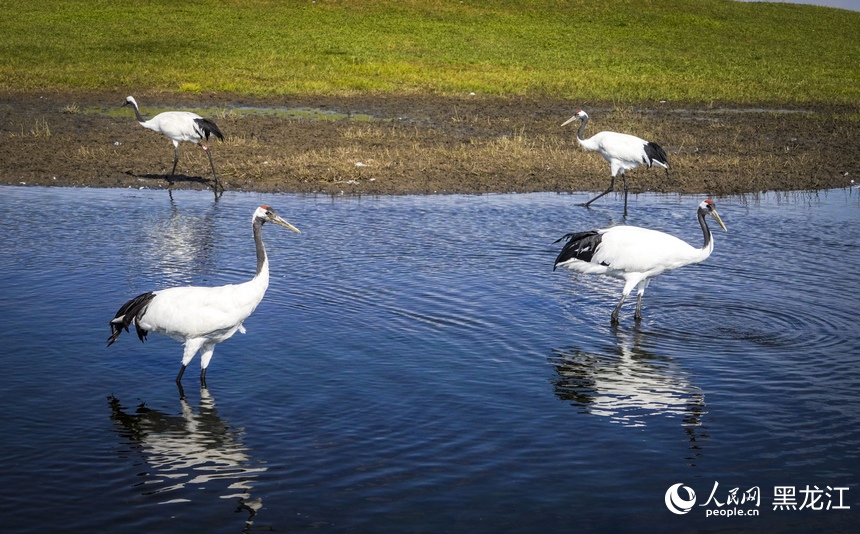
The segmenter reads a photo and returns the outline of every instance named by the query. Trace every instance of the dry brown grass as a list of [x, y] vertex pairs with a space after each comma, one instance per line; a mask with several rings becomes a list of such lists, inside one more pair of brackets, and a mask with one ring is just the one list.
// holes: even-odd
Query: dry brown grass
[[[426, 128], [414, 124], [372, 123], [340, 123], [329, 126], [337, 132], [326, 145], [303, 149], [268, 146], [269, 155], [263, 163], [245, 158], [244, 165], [259, 166], [257, 177], [279, 172], [310, 188], [341, 187], [350, 191], [367, 190], [410, 192], [463, 192], [601, 189], [609, 183], [609, 166], [598, 154], [586, 152], [575, 143], [573, 129], [550, 132], [552, 124], [533, 130], [504, 119], [456, 110], [444, 124]], [[719, 195], [742, 191], [756, 191], [791, 186], [798, 173], [820, 175], [823, 184], [833, 171], [822, 169], [833, 166], [818, 142], [804, 143], [785, 137], [785, 122], [801, 125], [802, 117], [776, 118], [750, 126], [742, 115], [666, 118], [630, 109], [604, 111], [599, 122], [614, 130], [635, 132], [645, 138], [658, 140], [669, 152], [671, 168], [668, 178], [662, 169], [638, 169], [627, 173], [631, 191], [673, 191]], [[255, 139], [251, 145], [257, 150], [268, 145]], [[589, 128], [588, 136], [600, 130]]]

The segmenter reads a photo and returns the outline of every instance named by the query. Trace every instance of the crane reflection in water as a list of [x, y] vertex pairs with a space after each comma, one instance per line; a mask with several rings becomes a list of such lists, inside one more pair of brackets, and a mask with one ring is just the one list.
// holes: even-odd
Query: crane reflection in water
[[158, 495], [160, 504], [186, 502], [184, 489], [212, 488], [222, 484], [220, 498], [237, 502], [236, 512], [246, 511], [249, 515], [243, 531], [250, 530], [256, 515], [262, 506], [262, 498], [252, 498], [253, 481], [268, 468], [259, 466], [248, 454], [248, 447], [242, 442], [244, 430], [230, 425], [218, 415], [215, 402], [208, 389], [201, 387], [199, 407], [196, 411], [185, 398], [184, 392], [180, 392], [180, 413], [176, 415], [149, 408], [143, 402], [131, 411], [114, 396], [108, 397], [112, 420], [123, 443], [139, 454], [150, 468], [142, 482], [135, 484], [144, 488], [143, 495]]
[[170, 198], [169, 211], [162, 209], [148, 215], [139, 228], [140, 238], [136, 246], [125, 249], [125, 260], [129, 266], [128, 285], [140, 284], [141, 278], [156, 279], [166, 287], [176, 285], [186, 285], [216, 279], [224, 274], [218, 272], [219, 249], [216, 244], [227, 238], [218, 231], [218, 217], [223, 215], [223, 208], [215, 202], [205, 206], [185, 206]]
[[638, 329], [626, 332], [613, 327], [617, 342], [610, 350], [598, 352], [582, 350], [572, 347], [554, 350], [549, 359], [557, 374], [552, 380], [556, 397], [582, 409], [584, 413], [607, 417], [613, 422], [632, 427], [645, 427], [652, 416], [680, 417], [682, 426], [690, 439], [692, 449], [698, 454], [703, 439], [707, 437], [703, 429], [702, 420], [707, 412], [703, 392], [689, 380], [687, 374], [672, 357], [658, 355], [648, 351], [643, 341], [645, 334]]

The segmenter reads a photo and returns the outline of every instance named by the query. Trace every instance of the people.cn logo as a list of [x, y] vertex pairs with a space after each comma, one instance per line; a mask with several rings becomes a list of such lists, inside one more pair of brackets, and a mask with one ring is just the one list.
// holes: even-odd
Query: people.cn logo
[[[667, 507], [672, 513], [680, 515], [688, 513], [692, 508], [696, 501], [696, 495], [692, 488], [685, 486], [681, 483], [673, 484], [666, 492], [665, 497], [665, 503]], [[687, 498], [683, 498], [680, 494], [681, 489], [686, 490]]]

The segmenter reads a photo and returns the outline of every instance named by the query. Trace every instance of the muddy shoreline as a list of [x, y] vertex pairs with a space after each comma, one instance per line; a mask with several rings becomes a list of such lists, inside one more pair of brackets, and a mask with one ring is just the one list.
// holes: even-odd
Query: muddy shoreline
[[[218, 175], [227, 190], [339, 194], [406, 194], [600, 191], [609, 184], [609, 165], [597, 154], [584, 152], [575, 141], [575, 126], [559, 126], [581, 107], [591, 114], [586, 136], [605, 130], [629, 132], [661, 144], [668, 154], [672, 172], [641, 167], [627, 173], [631, 193], [650, 191], [724, 195], [776, 190], [814, 190], [849, 186], [860, 173], [860, 138], [856, 126], [857, 108], [742, 108], [726, 106], [691, 107], [662, 103], [641, 107], [514, 97], [375, 96], [256, 99], [232, 96], [135, 94], [144, 116], [166, 109], [202, 110], [220, 126], [226, 141], [211, 144]], [[212, 174], [203, 151], [188, 143], [181, 144], [177, 176], [168, 177], [174, 155], [168, 138], [138, 126], [130, 109], [118, 110], [127, 95], [119, 92], [0, 94], [0, 185], [175, 189], [209, 189]], [[312, 110], [296, 114], [271, 110]]]

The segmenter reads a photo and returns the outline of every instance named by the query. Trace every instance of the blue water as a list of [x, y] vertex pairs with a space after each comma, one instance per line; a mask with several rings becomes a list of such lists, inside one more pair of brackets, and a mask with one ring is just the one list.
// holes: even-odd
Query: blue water
[[[610, 327], [609, 316], [619, 297], [621, 282], [551, 270], [563, 233], [621, 223], [619, 198], [610, 195], [589, 210], [574, 205], [586, 196], [545, 194], [464, 196], [346, 197], [227, 193], [216, 203], [208, 192], [114, 190], [0, 187], [0, 345], [2, 352], [2, 456], [0, 516], [8, 532], [240, 532], [351, 531], [358, 532], [805, 531], [856, 532], [860, 507], [860, 330], [856, 325], [860, 306], [860, 196], [857, 189], [715, 198], [729, 232], [717, 231], [715, 252], [706, 262], [661, 276], [649, 285], [639, 326], [632, 321], [633, 303], [624, 307], [619, 328]], [[207, 374], [208, 389], [199, 388], [197, 359], [185, 375], [183, 400], [174, 382], [182, 352], [180, 344], [154, 334], [141, 344], [132, 331], [107, 348], [108, 322], [126, 300], [144, 291], [182, 284], [219, 285], [252, 277], [255, 261], [249, 217], [264, 202], [303, 231], [301, 236], [269, 224], [263, 230], [273, 272], [268, 293], [241, 333], [218, 346]], [[700, 196], [646, 195], [631, 197], [629, 223], [668, 231], [699, 247], [702, 237], [694, 215]], [[672, 514], [665, 503], [666, 490], [678, 482], [695, 491], [698, 502], [688, 514]], [[776, 487], [794, 487], [798, 503], [815, 494], [822, 509], [775, 509]], [[734, 488], [738, 497], [758, 487], [759, 505], [727, 503]], [[724, 517], [730, 508], [758, 511], [756, 516]]]

